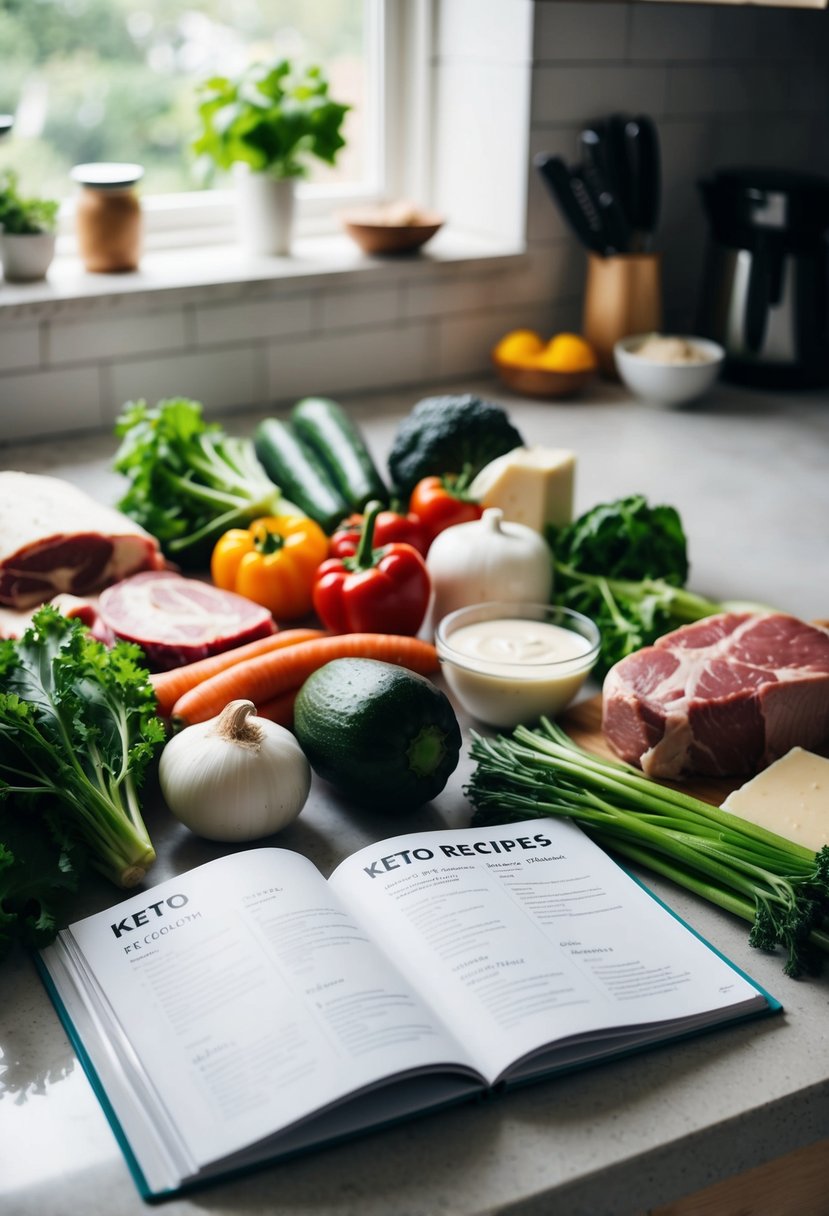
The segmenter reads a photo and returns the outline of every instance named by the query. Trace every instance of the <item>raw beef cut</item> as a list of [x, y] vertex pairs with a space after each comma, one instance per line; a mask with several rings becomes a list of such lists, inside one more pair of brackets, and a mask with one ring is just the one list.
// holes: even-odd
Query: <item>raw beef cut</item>
[[81, 596], [96, 591], [136, 571], [161, 569], [165, 564], [156, 539], [114, 508], [99, 504], [79, 488], [58, 478], [15, 471], [0, 471], [0, 605], [23, 610], [48, 601], [60, 592]]
[[101, 592], [97, 607], [103, 623], [125, 642], [136, 642], [142, 648], [153, 671], [165, 671], [189, 663], [275, 633], [276, 627], [270, 612], [233, 591], [223, 591], [211, 584], [163, 570], [157, 574], [134, 574]]
[[734, 613], [714, 616], [678, 629], [617, 663], [606, 676], [603, 691], [603, 731], [610, 745], [623, 758], [653, 777], [674, 778], [695, 774], [714, 776], [754, 774], [796, 746], [819, 752], [829, 750], [829, 631], [778, 613], [751, 615]]
[[218, 589], [210, 584], [168, 572], [138, 574], [123, 580], [102, 592], [99, 598], [99, 613], [104, 624], [120, 639], [137, 643], [145, 652], [149, 666], [156, 671], [167, 670], [235, 647], [277, 632], [271, 613], [237, 593]]

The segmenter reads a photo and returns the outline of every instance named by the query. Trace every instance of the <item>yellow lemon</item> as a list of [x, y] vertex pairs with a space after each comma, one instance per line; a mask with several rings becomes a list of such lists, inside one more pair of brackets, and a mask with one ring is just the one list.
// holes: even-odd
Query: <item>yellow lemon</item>
[[593, 370], [597, 365], [596, 355], [589, 343], [579, 335], [568, 333], [561, 333], [554, 336], [538, 353], [533, 361], [534, 366], [562, 372], [573, 372]]
[[493, 354], [496, 359], [501, 362], [526, 366], [531, 364], [544, 348], [542, 340], [537, 333], [527, 330], [516, 330], [508, 333], [500, 340], [494, 349]]

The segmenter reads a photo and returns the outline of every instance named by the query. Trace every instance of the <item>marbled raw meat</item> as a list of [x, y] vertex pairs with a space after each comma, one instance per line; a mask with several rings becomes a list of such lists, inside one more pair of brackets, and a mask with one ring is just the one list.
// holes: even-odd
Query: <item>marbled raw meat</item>
[[829, 750], [829, 631], [781, 613], [752, 615], [734, 613], [716, 615], [678, 629], [617, 663], [606, 676], [603, 691], [603, 733], [615, 752], [653, 777], [676, 778], [694, 774], [716, 776], [754, 774], [796, 746], [819, 752]]

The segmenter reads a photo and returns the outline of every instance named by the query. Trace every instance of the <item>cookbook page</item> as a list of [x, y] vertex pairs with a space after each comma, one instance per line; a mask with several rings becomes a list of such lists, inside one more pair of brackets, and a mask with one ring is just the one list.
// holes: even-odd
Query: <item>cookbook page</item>
[[516, 824], [400, 836], [364, 850], [343, 862], [329, 881], [393, 959], [397, 958], [472, 1054], [480, 1071], [492, 1083], [514, 1062], [544, 1046], [577, 1035], [594, 1035], [617, 1028], [694, 1017], [757, 999], [757, 990], [649, 895], [576, 826], [565, 820], [539, 819]]
[[376, 947], [308, 860], [287, 850], [257, 849], [213, 861], [70, 927], [67, 948], [86, 969], [112, 1043], [126, 1037], [125, 1061], [136, 1059], [144, 1090], [158, 1101], [157, 1121], [171, 1137], [180, 1137], [191, 1165], [200, 1166], [235, 1151], [355, 1091], [396, 1073], [465, 1059], [463, 1052], [406, 980]]

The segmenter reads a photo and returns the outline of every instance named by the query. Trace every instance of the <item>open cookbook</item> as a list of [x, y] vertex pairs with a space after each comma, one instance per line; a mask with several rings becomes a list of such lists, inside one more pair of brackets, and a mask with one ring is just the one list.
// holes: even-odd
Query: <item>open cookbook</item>
[[39, 957], [44, 980], [118, 1137], [142, 1194], [155, 1197], [453, 1102], [661, 1043], [728, 1022], [781, 1009], [777, 1002], [699, 937], [570, 822], [538, 819], [519, 824], [406, 834], [369, 846], [344, 861], [327, 881], [305, 857], [281, 848], [255, 848], [214, 860], [69, 926]]

